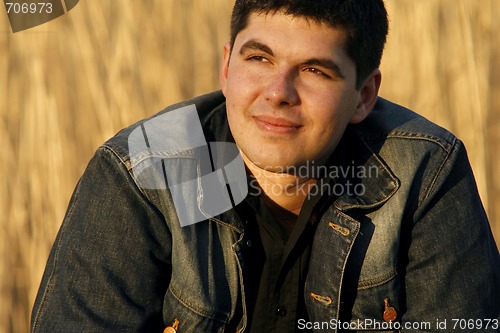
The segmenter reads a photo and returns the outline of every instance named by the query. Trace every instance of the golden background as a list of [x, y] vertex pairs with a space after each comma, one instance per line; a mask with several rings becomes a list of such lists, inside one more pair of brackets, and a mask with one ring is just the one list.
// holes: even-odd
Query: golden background
[[[113, 0], [83, 0], [66, 15], [35, 28], [12, 34], [5, 11], [0, 11], [0, 215], [0, 333], [27, 332], [31, 308], [49, 251], [76, 183], [96, 148], [120, 129], [177, 101], [218, 88], [218, 72], [223, 44], [227, 39], [232, 0], [159, 0], [137, 1]], [[500, 0], [387, 0], [391, 29], [382, 67], [383, 78], [381, 95], [416, 111], [452, 131], [466, 143], [480, 192], [497, 240], [500, 240], [500, 206], [494, 204], [500, 197], [500, 43]]]

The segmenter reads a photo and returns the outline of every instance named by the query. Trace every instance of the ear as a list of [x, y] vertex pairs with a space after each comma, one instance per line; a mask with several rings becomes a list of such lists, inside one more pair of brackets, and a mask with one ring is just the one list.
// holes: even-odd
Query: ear
[[220, 82], [222, 91], [225, 96], [226, 93], [226, 87], [227, 83], [228, 75], [229, 62], [231, 53], [231, 47], [229, 42], [224, 45], [222, 64], [220, 75]]
[[376, 102], [381, 82], [381, 71], [377, 68], [365, 79], [362, 85], [359, 90], [359, 101], [355, 111], [351, 119], [350, 123], [356, 124], [364, 120], [368, 115], [373, 108]]

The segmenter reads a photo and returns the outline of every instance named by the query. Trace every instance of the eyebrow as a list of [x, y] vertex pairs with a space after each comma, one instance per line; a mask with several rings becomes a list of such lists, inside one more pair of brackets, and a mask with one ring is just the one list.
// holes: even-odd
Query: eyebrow
[[268, 46], [264, 44], [253, 39], [248, 41], [241, 46], [240, 50], [239, 52], [242, 56], [245, 52], [258, 50], [266, 53], [272, 56], [274, 55], [272, 49]]

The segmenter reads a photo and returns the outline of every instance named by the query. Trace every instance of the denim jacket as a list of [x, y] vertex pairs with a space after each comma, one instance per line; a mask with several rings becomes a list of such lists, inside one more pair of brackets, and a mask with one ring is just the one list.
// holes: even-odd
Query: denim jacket
[[[351, 165], [373, 171], [377, 176], [360, 177], [363, 193], [340, 195], [317, 221], [305, 287], [305, 297], [309, 320], [296, 323], [298, 328], [316, 332], [333, 332], [351, 330], [418, 332], [473, 331], [498, 332], [500, 305], [500, 258], [476, 186], [463, 144], [452, 134], [404, 108], [380, 98], [369, 116], [361, 124], [348, 126], [344, 138], [346, 161]], [[98, 149], [77, 185], [49, 258], [32, 314], [32, 332], [159, 332], [176, 321], [177, 332], [244, 332], [247, 321], [246, 299], [248, 295], [246, 263], [252, 251], [245, 229], [245, 222], [233, 209], [198, 223], [181, 228], [169, 190], [144, 189], [135, 175], [127, 144], [128, 135], [143, 121], [120, 132]], [[192, 104], [196, 105], [207, 142], [225, 140], [230, 136], [225, 111], [225, 101], [221, 92], [214, 92], [167, 108], [163, 112]], [[189, 162], [189, 156], [170, 158], [166, 156], [167, 163], [179, 164], [179, 173], [197, 166]], [[150, 152], [162, 156], [162, 151]]]

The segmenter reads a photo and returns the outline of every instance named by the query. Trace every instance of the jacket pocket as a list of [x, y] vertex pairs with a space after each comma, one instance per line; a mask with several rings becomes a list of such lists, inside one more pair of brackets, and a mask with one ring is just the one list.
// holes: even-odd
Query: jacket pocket
[[341, 300], [339, 318], [341, 322], [349, 323], [348, 331], [391, 332], [398, 332], [400, 328], [400, 317], [404, 310], [401, 294], [401, 282], [397, 270], [395, 269], [383, 274], [359, 281], [356, 288], [344, 288], [341, 296]]
[[163, 311], [163, 317], [164, 321], [167, 325], [178, 321], [178, 327], [176, 331], [179, 333], [188, 332], [214, 332], [223, 333], [228, 320], [229, 315], [221, 312], [214, 312], [204, 308], [198, 304], [197, 304], [182, 294], [171, 285], [164, 296]]

